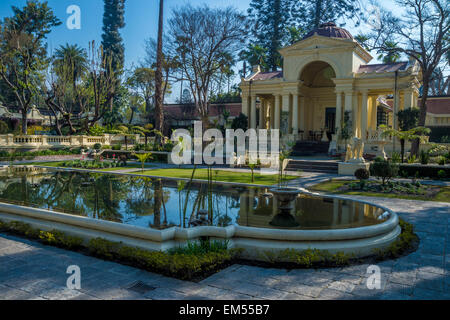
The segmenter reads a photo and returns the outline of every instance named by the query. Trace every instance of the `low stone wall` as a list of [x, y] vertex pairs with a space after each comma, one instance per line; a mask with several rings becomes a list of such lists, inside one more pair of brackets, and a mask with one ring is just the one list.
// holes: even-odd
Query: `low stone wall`
[[[214, 239], [228, 239], [231, 247], [246, 249], [244, 256], [250, 259], [262, 259], [260, 253], [269, 251], [278, 252], [288, 249], [295, 249], [300, 250], [313, 249], [326, 250], [332, 253], [342, 252], [360, 257], [371, 255], [374, 249], [383, 249], [396, 240], [401, 231], [398, 225], [398, 215], [386, 208], [381, 208], [390, 213], [389, 219], [382, 223], [377, 225], [356, 228], [328, 230], [294, 230], [272, 229], [238, 226], [219, 227], [211, 226], [205, 226], [186, 229], [175, 227], [163, 230], [158, 230], [99, 220], [40, 209], [9, 204], [0, 203], [0, 220], [9, 221], [22, 221], [42, 230], [50, 230], [55, 229], [88, 240], [99, 237], [112, 241], [121, 242], [125, 244], [151, 250], [165, 250], [176, 247], [188, 241], [196, 240], [205, 236]], [[340, 198], [338, 195], [330, 198]]]
[[[125, 144], [125, 137], [122, 135], [114, 135], [106, 134], [103, 136], [87, 136], [83, 135], [77, 136], [59, 136], [37, 135], [16, 135], [8, 134], [6, 135], [0, 135], [0, 149], [12, 150], [16, 149], [31, 150], [36, 150], [51, 149], [73, 147], [92, 147], [96, 144], [106, 145]], [[129, 145], [133, 145], [135, 143], [144, 143], [143, 138], [138, 135], [128, 137], [127, 141]]]

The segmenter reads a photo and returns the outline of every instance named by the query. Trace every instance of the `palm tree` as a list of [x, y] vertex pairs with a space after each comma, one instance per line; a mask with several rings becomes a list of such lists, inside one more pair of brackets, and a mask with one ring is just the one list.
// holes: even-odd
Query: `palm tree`
[[391, 49], [393, 50], [391, 51], [390, 51], [386, 54], [382, 54], [384, 53], [379, 54], [378, 59], [383, 61], [383, 63], [393, 63], [397, 62], [400, 58], [400, 55], [397, 50], [396, 52], [394, 49], [398, 47], [398, 43], [397, 43], [390, 41], [386, 41], [385, 44], [386, 48]]
[[74, 83], [82, 77], [86, 71], [88, 66], [87, 55], [86, 50], [78, 46], [77, 44], [73, 45], [66, 44], [65, 46], [61, 46], [55, 51], [54, 60], [54, 65], [57, 72], [60, 77], [65, 77]]
[[382, 133], [382, 137], [386, 137], [391, 136], [398, 138], [400, 140], [401, 150], [401, 158], [402, 164], [404, 161], [405, 145], [405, 141], [412, 141], [418, 139], [421, 143], [425, 143], [427, 138], [426, 134], [430, 133], [431, 131], [429, 128], [421, 127], [412, 128], [412, 129], [404, 131], [389, 128], [385, 125], [381, 125], [380, 128], [383, 132]]
[[[155, 83], [155, 115], [156, 113], [155, 125], [156, 129], [161, 132], [164, 132], [164, 124], [163, 101], [163, 77], [162, 73], [163, 55], [162, 49], [163, 45], [163, 13], [164, 1], [160, 0], [159, 17], [158, 32], [157, 49], [156, 60]], [[162, 144], [163, 139], [159, 140]]]

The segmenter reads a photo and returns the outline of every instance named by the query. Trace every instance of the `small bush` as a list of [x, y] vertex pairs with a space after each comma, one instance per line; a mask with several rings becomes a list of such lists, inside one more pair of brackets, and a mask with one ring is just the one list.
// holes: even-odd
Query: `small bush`
[[388, 160], [385, 160], [381, 158], [376, 158], [374, 162], [370, 164], [370, 174], [377, 177], [381, 179], [383, 185], [392, 178], [398, 175], [399, 167], [397, 164], [392, 163]]
[[391, 158], [392, 163], [401, 163], [401, 154], [396, 152], [393, 152]]
[[439, 179], [445, 179], [446, 177], [446, 172], [443, 170], [439, 170], [437, 174]]
[[444, 165], [448, 162], [447, 161], [446, 157], [442, 156], [440, 158], [439, 156], [438, 163], [440, 165]]
[[366, 169], [361, 168], [361, 169], [356, 170], [354, 176], [361, 181], [369, 179], [370, 176], [370, 172]]
[[120, 144], [116, 144], [112, 146], [112, 150], [116, 150], [114, 151], [121, 150], [122, 149], [122, 145]]
[[423, 150], [422, 149], [419, 156], [420, 160], [420, 163], [424, 165], [428, 164], [429, 162], [430, 157], [429, 153]]
[[93, 148], [98, 151], [102, 149], [102, 145], [99, 143], [95, 143], [97, 144], [94, 144]]

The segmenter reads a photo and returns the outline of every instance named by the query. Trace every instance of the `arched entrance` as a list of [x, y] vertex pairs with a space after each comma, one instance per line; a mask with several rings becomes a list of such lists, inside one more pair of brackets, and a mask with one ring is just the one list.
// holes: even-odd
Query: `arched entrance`
[[336, 127], [336, 101], [335, 84], [333, 80], [336, 78], [336, 73], [332, 66], [328, 63], [323, 61], [315, 61], [306, 65], [300, 73], [299, 80], [302, 81], [301, 93], [304, 98], [304, 116], [305, 120], [304, 127], [303, 140], [314, 141], [331, 141], [331, 135], [335, 133]]

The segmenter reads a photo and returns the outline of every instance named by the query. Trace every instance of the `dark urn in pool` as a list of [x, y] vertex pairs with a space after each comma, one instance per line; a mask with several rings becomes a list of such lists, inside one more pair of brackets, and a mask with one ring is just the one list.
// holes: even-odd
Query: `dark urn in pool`
[[293, 188], [275, 188], [269, 190], [274, 196], [278, 201], [278, 212], [269, 223], [270, 225], [278, 227], [282, 227], [286, 228], [295, 227], [299, 226], [299, 224], [295, 219], [295, 217], [290, 213], [293, 208], [293, 203], [300, 193], [300, 190]]

